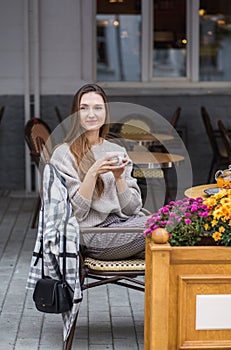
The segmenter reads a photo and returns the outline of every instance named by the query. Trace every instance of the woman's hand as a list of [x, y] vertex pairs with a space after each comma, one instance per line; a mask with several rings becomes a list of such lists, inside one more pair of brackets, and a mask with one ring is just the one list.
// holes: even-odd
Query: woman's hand
[[112, 171], [114, 176], [116, 180], [121, 178], [122, 175], [128, 162], [127, 159], [123, 159], [122, 162], [122, 164], [121, 165], [113, 166], [114, 169], [110, 170]]
[[[109, 161], [110, 161], [110, 172], [111, 170], [114, 176], [117, 189], [118, 192], [124, 192], [127, 186], [125, 181], [122, 175], [128, 163], [126, 156], [125, 156], [121, 159], [122, 158], [117, 158], [117, 154], [113, 154], [109, 156], [110, 157]], [[118, 162], [119, 159], [119, 165], [116, 165]], [[112, 157], [113, 159], [114, 160], [110, 160]], [[108, 159], [108, 157], [107, 155], [106, 159]]]
[[122, 165], [115, 165], [118, 161], [118, 159], [115, 159], [116, 153], [113, 160], [111, 156], [106, 156], [100, 159], [96, 160], [94, 164], [90, 167], [78, 191], [82, 196], [90, 200], [92, 199], [93, 194], [95, 187], [96, 182], [99, 175], [106, 173], [110, 171], [114, 174], [116, 185], [118, 192], [123, 192], [126, 187], [126, 183], [122, 176], [125, 168], [128, 162], [126, 158], [122, 159]]
[[85, 176], [81, 185], [78, 190], [79, 194], [88, 199], [91, 200], [93, 195], [97, 179], [99, 175], [106, 173], [111, 170], [112, 172], [113, 166], [117, 161], [118, 160], [109, 160], [108, 157], [104, 157], [95, 161], [95, 162], [88, 170]]
[[97, 178], [100, 174], [102, 174], [106, 173], [110, 171], [113, 172], [114, 176], [116, 179], [121, 177], [128, 162], [126, 158], [122, 158], [122, 164], [118, 165], [115, 165], [118, 163], [118, 159], [113, 159], [117, 156], [115, 151], [115, 155], [106, 156], [102, 158], [97, 160], [91, 167], [88, 171], [88, 173], [89, 173]]

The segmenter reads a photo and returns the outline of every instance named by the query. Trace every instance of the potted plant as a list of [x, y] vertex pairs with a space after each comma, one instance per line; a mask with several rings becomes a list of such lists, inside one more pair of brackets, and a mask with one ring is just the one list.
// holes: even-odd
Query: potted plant
[[170, 202], [151, 215], [146, 224], [147, 227], [144, 233], [150, 239], [154, 231], [159, 228], [165, 228], [169, 234], [169, 238], [168, 241], [171, 246], [189, 246], [213, 244], [228, 246], [231, 245], [231, 189], [221, 191], [205, 200], [201, 198], [184, 198], [181, 200]]
[[[180, 201], [172, 202], [160, 208], [158, 212], [151, 215], [147, 222], [145, 233], [147, 238], [146, 251], [145, 308], [145, 331], [144, 350], [157, 349], [165, 350], [192, 349], [202, 349], [206, 350], [219, 349], [231, 349], [231, 325], [224, 327], [224, 317], [217, 316], [215, 312], [207, 321], [211, 324], [206, 324], [201, 328], [197, 326], [201, 316], [198, 304], [199, 297], [207, 298], [212, 297], [218, 298], [218, 302], [225, 303], [231, 294], [231, 190], [225, 190], [204, 200], [200, 198], [184, 198]], [[158, 239], [159, 245], [156, 240], [160, 231], [163, 236], [167, 232], [167, 239]], [[215, 303], [214, 310], [219, 310], [219, 303]], [[212, 313], [214, 305], [209, 305]], [[210, 239], [211, 245], [207, 245]]]

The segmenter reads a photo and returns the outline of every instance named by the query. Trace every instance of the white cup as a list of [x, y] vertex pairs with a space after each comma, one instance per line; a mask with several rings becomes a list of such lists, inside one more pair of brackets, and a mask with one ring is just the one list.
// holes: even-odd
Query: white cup
[[110, 158], [110, 160], [118, 160], [117, 163], [113, 164], [114, 166], [118, 166], [122, 164], [123, 162], [123, 158], [124, 160], [125, 156], [124, 152], [118, 151], [109, 151], [111, 152], [106, 152], [107, 157], [108, 156], [112, 156]]

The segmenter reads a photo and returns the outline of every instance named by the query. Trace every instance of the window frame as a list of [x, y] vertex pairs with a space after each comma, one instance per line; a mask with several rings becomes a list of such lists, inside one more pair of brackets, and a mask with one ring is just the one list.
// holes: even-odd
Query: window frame
[[[152, 89], [152, 92], [158, 89], [158, 93], [162, 93], [161, 89], [182, 89], [189, 92], [193, 89], [204, 89], [206, 93], [212, 89], [220, 88], [223, 89], [222, 93], [226, 93], [231, 86], [231, 82], [223, 81], [199, 81], [199, 15], [198, 15], [200, 0], [186, 0], [186, 27], [188, 40], [186, 58], [186, 77], [167, 77], [161, 78], [152, 76], [152, 39], [153, 17], [152, 19], [153, 0], [142, 0], [141, 16], [142, 16], [141, 51], [141, 81], [136, 82], [122, 81], [115, 82], [97, 81], [102, 86], [110, 89], [124, 88], [137, 89], [142, 88]], [[89, 0], [85, 0], [82, 4], [81, 10], [82, 14], [82, 18], [88, 18], [88, 21], [82, 20], [82, 64], [82, 77], [83, 81], [93, 81], [97, 82], [96, 69], [97, 65], [96, 48], [96, 1]]]

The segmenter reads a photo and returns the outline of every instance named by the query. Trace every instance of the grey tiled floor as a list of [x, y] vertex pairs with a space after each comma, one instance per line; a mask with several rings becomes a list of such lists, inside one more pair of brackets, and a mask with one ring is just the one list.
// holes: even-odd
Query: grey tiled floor
[[[62, 349], [62, 320], [60, 315], [52, 315], [40, 313], [35, 309], [32, 299], [32, 292], [25, 289], [29, 266], [36, 236], [36, 229], [30, 228], [36, 197], [22, 193], [14, 193], [6, 191], [0, 191], [0, 350], [41, 350]], [[84, 350], [124, 350], [128, 349], [135, 350], [143, 350], [144, 293], [113, 285], [98, 287], [85, 291], [77, 323], [73, 345], [73, 349]]]

